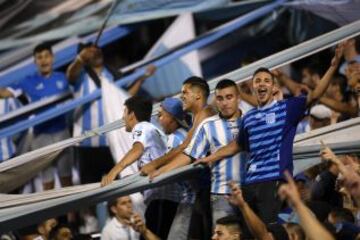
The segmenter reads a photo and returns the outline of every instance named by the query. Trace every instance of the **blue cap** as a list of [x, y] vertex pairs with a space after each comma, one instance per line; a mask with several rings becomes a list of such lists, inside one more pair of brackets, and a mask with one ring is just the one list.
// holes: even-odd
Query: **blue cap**
[[161, 106], [162, 108], [176, 119], [178, 123], [185, 127], [187, 127], [187, 125], [184, 118], [185, 117], [185, 113], [183, 110], [182, 102], [179, 99], [175, 98], [165, 98], [161, 104]]

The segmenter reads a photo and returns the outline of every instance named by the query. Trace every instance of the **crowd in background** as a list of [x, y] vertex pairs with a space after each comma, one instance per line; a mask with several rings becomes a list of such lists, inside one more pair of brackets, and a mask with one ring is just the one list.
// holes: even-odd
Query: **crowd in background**
[[[352, 154], [336, 156], [325, 144], [320, 154], [325, 162], [293, 177], [292, 146], [294, 136], [359, 116], [360, 96], [360, 38], [354, 38], [341, 43], [334, 53], [334, 58], [317, 61], [310, 57], [297, 73], [291, 67], [273, 70], [261, 68], [254, 73], [252, 79], [239, 85], [228, 79], [221, 80], [216, 86], [213, 99], [209, 98], [210, 90], [206, 80], [195, 76], [184, 80], [180, 99], [168, 98], [162, 100], [156, 126], [151, 122], [152, 100], [139, 93], [142, 83], [157, 70], [154, 66], [149, 66], [145, 74], [126, 89], [130, 97], [125, 103], [124, 120], [127, 131], [132, 133], [133, 143], [131, 150], [115, 165], [105, 136], [97, 136], [84, 141], [73, 149], [67, 149], [57, 157], [55, 164], [40, 174], [43, 190], [54, 189], [56, 173], [62, 187], [73, 185], [73, 167], [78, 170], [81, 184], [99, 182], [104, 186], [110, 184], [128, 166], [135, 162], [142, 174], [153, 178], [179, 167], [193, 163], [205, 166], [195, 178], [144, 191], [145, 212], [133, 205], [132, 198], [128, 196], [110, 200], [107, 204], [108, 220], [102, 224], [94, 208], [84, 209], [80, 215], [75, 211], [56, 219], [50, 219], [8, 235], [9, 238], [32, 239], [90, 239], [92, 233], [101, 233], [101, 239], [260, 239], [356, 239], [360, 233], [360, 194], [359, 157]], [[30, 103], [71, 90], [75, 97], [84, 96], [101, 87], [101, 81], [114, 81], [119, 73], [115, 73], [104, 64], [104, 57], [100, 48], [92, 45], [83, 46], [65, 73], [53, 71], [53, 55], [49, 44], [41, 44], [34, 49], [34, 57], [39, 73], [0, 91], [0, 110], [5, 114], [21, 106], [19, 99], [24, 95]], [[1, 139], [2, 162], [22, 152], [33, 150], [63, 140], [104, 124], [101, 99], [77, 108], [71, 116], [64, 115], [35, 126], [32, 130], [32, 141], [25, 147], [17, 147], [18, 140], [13, 138]]]

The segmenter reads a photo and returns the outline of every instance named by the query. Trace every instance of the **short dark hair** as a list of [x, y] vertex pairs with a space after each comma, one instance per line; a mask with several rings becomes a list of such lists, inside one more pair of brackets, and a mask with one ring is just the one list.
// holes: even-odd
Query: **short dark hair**
[[233, 215], [228, 215], [230, 216], [227, 216], [220, 218], [217, 220], [216, 219], [216, 224], [223, 225], [239, 225], [239, 226], [241, 225], [241, 221], [240, 220], [237, 216]]
[[70, 230], [73, 234], [73, 230], [70, 226], [70, 225], [62, 223], [61, 223], [57, 225], [53, 228], [51, 230], [49, 234], [49, 238], [47, 239], [53, 240], [51, 239], [55, 239], [56, 235], [57, 235], [59, 230], [62, 228], [66, 228], [70, 229]]
[[235, 88], [238, 93], [238, 88], [236, 84], [233, 80], [227, 79], [222, 79], [224, 80], [220, 80], [217, 84], [215, 88], [217, 90], [219, 90], [230, 87], [235, 87]]
[[275, 84], [275, 79], [273, 74], [269, 69], [264, 67], [262, 67], [258, 68], [253, 74], [253, 77], [251, 78], [254, 78], [254, 76], [261, 72], [263, 72], [268, 73], [271, 77], [271, 78]]
[[48, 51], [52, 54], [53, 54], [51, 45], [49, 44], [51, 43], [44, 42], [46, 43], [42, 43], [36, 46], [33, 51], [33, 55], [34, 55], [41, 52], [46, 50]]
[[136, 118], [138, 122], [147, 121], [149, 122], [151, 118], [152, 108], [152, 102], [149, 100], [143, 97], [139, 96], [134, 96], [127, 99], [124, 104], [127, 108], [129, 113], [134, 112]]
[[343, 222], [344, 221], [351, 223], [354, 223], [355, 221], [354, 215], [353, 214], [350, 210], [346, 208], [342, 208], [338, 207], [339, 208], [335, 208], [329, 213], [331, 214], [336, 218], [341, 221]]
[[115, 216], [113, 212], [111, 211], [111, 207], [116, 206], [118, 198], [113, 198], [115, 199], [112, 199], [107, 202], [107, 206], [108, 214], [112, 217], [114, 217]]
[[183, 85], [188, 84], [190, 84], [192, 86], [198, 87], [202, 92], [205, 98], [208, 98], [210, 93], [210, 89], [208, 83], [202, 78], [195, 76], [194, 76], [187, 78], [183, 83]]

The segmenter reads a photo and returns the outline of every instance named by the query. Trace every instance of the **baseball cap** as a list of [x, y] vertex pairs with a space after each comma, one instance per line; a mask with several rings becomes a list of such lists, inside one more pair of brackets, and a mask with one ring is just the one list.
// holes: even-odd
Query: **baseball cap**
[[189, 126], [185, 120], [185, 113], [183, 110], [182, 103], [179, 99], [175, 98], [165, 98], [161, 103], [161, 107], [167, 112], [174, 117], [177, 122], [182, 126], [186, 128], [190, 127]]
[[332, 113], [331, 109], [321, 104], [320, 104], [313, 106], [310, 110], [310, 115], [316, 118], [321, 120], [326, 119], [332, 118], [331, 117]]

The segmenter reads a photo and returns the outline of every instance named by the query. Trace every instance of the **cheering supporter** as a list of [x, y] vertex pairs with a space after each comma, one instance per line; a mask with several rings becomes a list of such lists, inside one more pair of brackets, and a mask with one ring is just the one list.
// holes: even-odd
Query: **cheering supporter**
[[308, 107], [310, 106], [323, 95], [328, 86], [330, 81], [338, 66], [342, 53], [342, 47], [339, 46], [329, 68], [318, 84], [315, 89], [306, 96], [295, 97], [280, 101], [275, 101], [273, 96], [274, 82], [274, 78], [271, 72], [267, 69], [261, 68], [256, 71], [253, 76], [253, 89], [256, 95], [259, 106], [249, 111], [243, 118], [238, 138], [226, 146], [221, 148], [216, 152], [198, 161], [199, 163], [212, 164], [219, 160], [236, 154], [240, 151], [246, 151], [251, 155], [247, 161], [243, 187], [244, 195], [248, 202], [252, 204], [252, 207], [266, 223], [274, 222], [280, 207], [280, 202], [276, 197], [274, 193], [277, 189], [279, 181], [283, 179], [282, 174], [285, 169], [292, 171], [293, 167], [292, 156], [292, 147], [297, 125], [303, 118]]
[[[73, 62], [69, 65], [67, 72], [68, 82], [74, 86], [75, 97], [80, 97], [85, 96], [100, 88], [102, 81], [108, 81], [113, 82], [118, 77], [116, 73], [112, 73], [105, 65], [102, 50], [94, 45], [84, 45], [80, 49], [79, 53]], [[77, 149], [79, 163], [80, 179], [82, 183], [100, 182], [102, 176], [108, 172], [112, 168], [114, 164], [105, 134], [84, 140]], [[100, 98], [75, 110], [74, 117], [74, 136], [77, 136], [85, 132], [104, 125], [103, 104]], [[144, 81], [157, 70], [153, 65], [148, 67], [145, 75], [139, 78], [129, 87], [128, 92], [131, 96], [136, 95]]]
[[214, 229], [213, 233], [212, 240], [239, 240], [243, 239], [241, 237], [242, 233], [241, 224], [239, 220], [236, 216], [227, 216], [217, 220]]
[[[53, 71], [53, 64], [54, 58], [50, 44], [44, 43], [35, 47], [33, 52], [34, 60], [38, 70], [37, 73], [24, 79], [18, 83], [14, 84], [8, 88], [1, 91], [3, 97], [16, 97], [18, 94], [23, 93], [28, 97], [31, 102], [38, 101], [48, 97], [68, 92], [70, 89], [65, 75], [60, 72]], [[66, 139], [70, 137], [66, 116], [67, 115], [62, 115], [53, 119], [49, 120], [34, 127], [34, 139], [30, 142], [31, 150], [34, 150], [56, 142]], [[64, 149], [55, 160], [60, 181], [62, 186], [68, 186], [72, 185], [72, 172], [71, 172], [73, 160], [72, 152], [68, 149]], [[51, 166], [41, 173], [44, 191], [45, 190], [53, 189], [55, 184], [53, 167]], [[48, 109], [52, 107], [51, 106], [46, 108]]]

